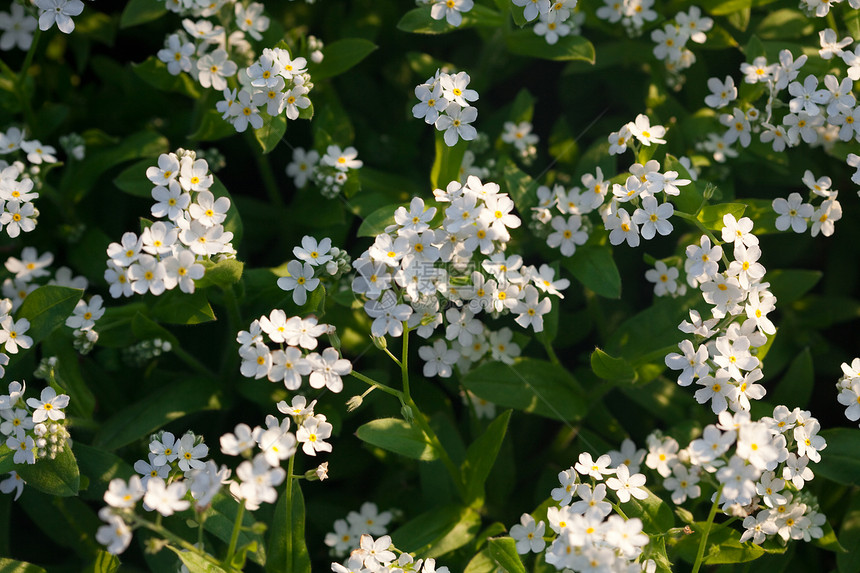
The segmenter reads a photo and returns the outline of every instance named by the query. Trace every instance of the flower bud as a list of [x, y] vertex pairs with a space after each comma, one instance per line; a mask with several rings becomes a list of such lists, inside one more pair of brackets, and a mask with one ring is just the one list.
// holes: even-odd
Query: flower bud
[[372, 340], [375, 346], [381, 350], [385, 350], [387, 347], [387, 339], [383, 336], [379, 337], [375, 336], [372, 336]]
[[361, 395], [357, 395], [350, 398], [347, 402], [347, 412], [351, 412], [359, 408], [363, 404], [363, 399]]

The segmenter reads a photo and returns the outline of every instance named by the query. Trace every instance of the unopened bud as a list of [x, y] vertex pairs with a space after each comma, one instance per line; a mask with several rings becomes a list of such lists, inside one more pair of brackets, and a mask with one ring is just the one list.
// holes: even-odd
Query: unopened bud
[[411, 424], [414, 420], [414, 416], [411, 407], [407, 405], [403, 405], [401, 409], [401, 414], [405, 421]]
[[332, 347], [339, 351], [341, 347], [341, 341], [334, 328], [330, 328], [328, 334], [329, 342]]
[[325, 462], [313, 470], [308, 470], [305, 474], [305, 478], [309, 481], [322, 481], [328, 478], [328, 462]]
[[347, 412], [351, 412], [359, 408], [363, 404], [363, 399], [361, 395], [357, 395], [350, 398], [347, 402]]
[[717, 189], [718, 188], [714, 185], [709, 183], [710, 184], [707, 184], [703, 192], [703, 197], [708, 200], [710, 200], [713, 196]]
[[381, 350], [385, 350], [387, 347], [387, 341], [385, 337], [384, 336], [380, 337], [372, 336], [372, 340], [375, 346]]
[[168, 540], [154, 537], [149, 537], [144, 543], [144, 549], [145, 553], [150, 554], [155, 554], [159, 552], [169, 544]]

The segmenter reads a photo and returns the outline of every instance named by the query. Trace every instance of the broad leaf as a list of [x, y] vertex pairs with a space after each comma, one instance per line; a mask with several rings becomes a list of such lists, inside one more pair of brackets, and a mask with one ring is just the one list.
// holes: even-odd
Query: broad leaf
[[45, 573], [45, 569], [32, 564], [7, 558], [0, 558], [0, 573]]
[[122, 191], [131, 195], [148, 199], [152, 198], [153, 183], [146, 176], [146, 171], [148, 167], [156, 165], [158, 159], [142, 159], [125, 168], [112, 182]]
[[697, 219], [707, 228], [711, 230], [721, 230], [724, 226], [723, 217], [727, 214], [731, 214], [737, 219], [741, 218], [747, 205], [739, 203], [725, 203], [727, 204], [707, 205], [699, 212]]
[[196, 291], [191, 294], [183, 293], [177, 288], [159, 296], [158, 300], [152, 308], [152, 317], [159, 322], [170, 324], [188, 325], [202, 323], [215, 320], [215, 315], [203, 291]]
[[214, 285], [221, 288], [225, 288], [237, 283], [241, 280], [242, 273], [244, 268], [244, 263], [235, 259], [224, 259], [216, 263], [208, 262], [204, 262], [205, 273], [203, 277], [195, 281], [196, 288], [203, 288]]
[[222, 114], [214, 109], [207, 109], [200, 114], [200, 119], [194, 131], [187, 138], [196, 141], [215, 141], [237, 134], [236, 129], [230, 121], [223, 119]]
[[814, 386], [814, 372], [812, 358], [809, 348], [805, 348], [800, 354], [796, 356], [788, 370], [776, 386], [772, 394], [768, 392], [768, 400], [776, 404], [783, 404], [790, 408], [798, 407], [805, 408], [811, 396]]
[[479, 531], [481, 520], [479, 514], [470, 508], [452, 505], [437, 508], [417, 516], [390, 534], [396, 547], [406, 552], [416, 553], [419, 557], [428, 558], [435, 557], [456, 549], [468, 543]]
[[[231, 495], [220, 493], [215, 496], [207, 513], [203, 528], [217, 537], [225, 543], [229, 543], [239, 506], [238, 502]], [[255, 532], [252, 528], [255, 522], [254, 515], [247, 511], [243, 513], [242, 527], [239, 533], [237, 546], [241, 547], [250, 545], [256, 549], [249, 552], [250, 559], [261, 565], [266, 565], [265, 541], [262, 534]]]
[[459, 139], [453, 147], [449, 147], [445, 142], [443, 132], [435, 131], [435, 156], [433, 165], [431, 169], [431, 185], [433, 189], [442, 188], [446, 188], [449, 183], [455, 181], [460, 181], [461, 176], [460, 172], [464, 154], [470, 142]]
[[512, 537], [503, 537], [501, 538], [493, 538], [488, 541], [488, 552], [491, 558], [508, 573], [525, 573], [526, 571], [521, 559], [516, 549], [516, 543]]
[[82, 570], [82, 573], [113, 573], [119, 570], [120, 565], [120, 561], [118, 557], [107, 552], [108, 551], [101, 550], [93, 561]]
[[171, 382], [161, 389], [153, 391], [146, 397], [118, 411], [102, 425], [94, 440], [94, 447], [113, 450], [147, 436], [168, 422], [193, 412], [208, 409], [218, 409], [220, 406], [217, 389], [211, 379], [197, 378], [178, 383]]
[[280, 142], [286, 132], [287, 122], [286, 115], [280, 114], [274, 117], [270, 116], [265, 119], [262, 127], [253, 131], [255, 138], [260, 145], [263, 153], [267, 154], [274, 150]]
[[576, 420], [583, 416], [587, 409], [585, 397], [574, 378], [563, 368], [547, 362], [523, 357], [510, 366], [500, 362], [490, 362], [471, 370], [462, 380], [464, 386], [479, 397], [503, 407], [513, 408], [564, 421]]
[[59, 326], [71, 315], [77, 303], [81, 298], [83, 290], [55, 285], [46, 285], [36, 289], [26, 296], [17, 313], [17, 319], [26, 318], [31, 324], [25, 334], [33, 339], [33, 344], [38, 343]]
[[82, 492], [82, 496], [88, 499], [102, 500], [104, 493], [107, 489], [110, 481], [116, 478], [128, 479], [136, 473], [131, 465], [121, 458], [108, 451], [78, 442], [73, 445], [81, 474], [89, 478], [89, 486]]
[[629, 501], [620, 505], [627, 515], [639, 517], [643, 523], [643, 531], [652, 534], [660, 534], [665, 532], [674, 526], [674, 515], [671, 507], [663, 500], [651, 492], [648, 488], [642, 487], [648, 494], [646, 498], [642, 500], [631, 497]]
[[186, 567], [190, 573], [228, 573], [224, 569], [200, 555], [194, 552], [178, 549], [171, 545], [166, 546], [175, 553]]
[[816, 285], [823, 275], [822, 271], [817, 271], [801, 269], [781, 269], [777, 270], [767, 270], [766, 279], [770, 284], [769, 290], [776, 296], [779, 305], [785, 305], [793, 302], [799, 299]]
[[374, 211], [364, 218], [357, 232], [357, 237], [369, 237], [373, 238], [383, 233], [386, 227], [394, 223], [394, 212], [402, 204], [392, 204], [380, 208]]
[[328, 44], [323, 49], [324, 60], [318, 64], [312, 62], [308, 63], [308, 71], [315, 83], [343, 73], [356, 65], [377, 49], [377, 45], [368, 40], [360, 38], [346, 38]]
[[374, 420], [363, 425], [356, 430], [356, 436], [367, 443], [404, 456], [410, 458], [425, 461], [430, 461], [436, 459], [438, 455], [426, 435], [419, 429], [403, 420], [394, 418], [383, 418]]
[[46, 458], [40, 459], [34, 464], [20, 464], [16, 466], [16, 470], [29, 486], [50, 495], [62, 497], [73, 496], [77, 494], [80, 488], [80, 475], [78, 465], [70, 444], [66, 444], [63, 450], [53, 459]]
[[135, 74], [148, 83], [159, 90], [164, 91], [171, 91], [180, 93], [194, 99], [200, 97], [200, 87], [188, 74], [182, 73], [174, 76], [169, 73], [166, 65], [155, 56], [150, 56], [147, 60], [139, 64], [132, 64], [132, 68]]
[[561, 38], [554, 44], [548, 44], [544, 38], [536, 34], [531, 30], [521, 30], [513, 32], [506, 37], [506, 44], [510, 52], [519, 55], [558, 61], [583, 61], [593, 64], [595, 60], [595, 47], [582, 36], [568, 36]]
[[120, 29], [127, 28], [149, 22], [159, 18], [167, 12], [164, 2], [157, 0], [130, 0], [123, 10], [120, 20]]
[[860, 450], [860, 429], [852, 428], [833, 428], [824, 430], [818, 433], [825, 438], [827, 445], [821, 456], [821, 461], [816, 464], [813, 470], [817, 476], [823, 477], [844, 485], [860, 485], [860, 458], [858, 454]]
[[606, 246], [597, 246], [587, 245], [579, 247], [571, 257], [563, 258], [562, 263], [577, 279], [585, 287], [603, 297], [616, 299], [621, 297], [621, 278], [610, 248]]

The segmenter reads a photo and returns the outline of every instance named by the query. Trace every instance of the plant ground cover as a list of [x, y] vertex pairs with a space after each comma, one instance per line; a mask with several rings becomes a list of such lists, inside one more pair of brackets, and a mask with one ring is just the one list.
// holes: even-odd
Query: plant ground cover
[[34, 571], [340, 571], [613, 571], [860, 571], [860, 377], [857, 227], [849, 222], [860, 206], [860, 125], [854, 84], [860, 77], [860, 3], [807, 0], [606, 1], [491, 0], [337, 1], [133, 0], [108, 4], [75, 0], [14, 0], [0, 7], [0, 248], [3, 252], [0, 347], [0, 571]]

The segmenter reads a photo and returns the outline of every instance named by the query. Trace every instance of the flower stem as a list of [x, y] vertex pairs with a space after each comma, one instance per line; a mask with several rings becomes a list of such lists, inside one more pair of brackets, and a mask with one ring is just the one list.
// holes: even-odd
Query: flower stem
[[411, 398], [409, 385], [408, 364], [408, 353], [409, 329], [407, 324], [404, 320], [403, 325], [404, 329], [402, 338], [403, 342], [402, 347], [402, 358], [400, 362], [401, 369], [404, 399], [407, 403], [411, 402]]
[[719, 506], [723, 485], [720, 485], [711, 508], [699, 545], [695, 562], [691, 573], [698, 573], [704, 559], [704, 554], [712, 524]]
[[286, 502], [286, 519], [285, 523], [287, 527], [287, 532], [285, 542], [285, 554], [286, 564], [285, 573], [292, 573], [292, 546], [293, 530], [294, 524], [292, 523], [293, 503], [292, 494], [293, 472], [294, 470], [295, 454], [289, 458], [287, 473], [287, 477], [285, 490]]
[[224, 562], [227, 567], [229, 567], [234, 555], [243, 518], [245, 509], [245, 502], [243, 499], [237, 511], [236, 518], [234, 522], [230, 540], [226, 557]]
[[397, 390], [375, 380], [359, 372], [353, 370], [350, 374], [354, 377], [368, 384], [373, 388], [377, 388], [387, 393], [396, 397], [402, 401], [403, 399], [403, 393]]
[[[675, 210], [674, 215], [678, 216], [691, 222], [701, 230], [711, 241], [713, 246], [719, 246], [723, 244], [723, 242], [718, 240], [712, 232], [704, 226], [702, 222], [695, 216], [687, 213]], [[724, 252], [722, 256], [722, 261], [728, 269], [729, 262]]]

